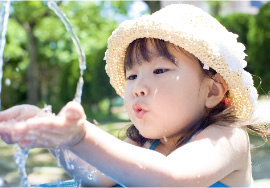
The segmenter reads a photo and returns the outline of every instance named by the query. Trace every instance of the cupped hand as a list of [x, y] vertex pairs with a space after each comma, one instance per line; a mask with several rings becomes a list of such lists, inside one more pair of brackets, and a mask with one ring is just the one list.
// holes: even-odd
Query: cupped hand
[[2, 140], [8, 144], [13, 144], [14, 142], [10, 137], [13, 132], [12, 129], [16, 126], [14, 125], [19, 126], [18, 122], [22, 122], [34, 117], [38, 117], [51, 116], [53, 115], [50, 111], [46, 110], [48, 108], [41, 109], [33, 105], [23, 104], [25, 105], [18, 105], [10, 108], [6, 110], [0, 112], [0, 139], [2, 136]]
[[0, 123], [10, 121], [24, 121], [30, 118], [32, 118], [36, 116], [45, 116], [46, 113], [48, 116], [48, 113], [41, 109], [33, 105], [23, 104], [25, 105], [18, 105], [10, 108], [4, 111], [0, 112]]
[[0, 135], [3, 137], [1, 132], [5, 133], [4, 136], [8, 144], [9, 143], [16, 143], [25, 148], [31, 148], [42, 147], [50, 149], [57, 148], [68, 147], [76, 144], [82, 140], [85, 134], [86, 130], [86, 117], [84, 111], [82, 107], [79, 103], [73, 102], [69, 102], [61, 111], [57, 116], [41, 116], [30, 118], [25, 121], [15, 122], [9, 121], [5, 123], [14, 125], [12, 126], [5, 126], [2, 128], [0, 128]]

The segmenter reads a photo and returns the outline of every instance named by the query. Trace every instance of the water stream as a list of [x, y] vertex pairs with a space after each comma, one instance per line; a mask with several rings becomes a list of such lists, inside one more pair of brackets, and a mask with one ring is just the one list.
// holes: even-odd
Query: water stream
[[[54, 0], [49, 0], [47, 4], [49, 8], [55, 12], [65, 26], [67, 31], [70, 35], [75, 46], [79, 56], [79, 60], [80, 76], [77, 85], [75, 96], [73, 100], [81, 104], [81, 99], [83, 86], [84, 82], [83, 77], [84, 71], [86, 68], [86, 60], [84, 52], [82, 49], [79, 41], [70, 22], [66, 16], [58, 6]], [[3, 56], [4, 48], [6, 41], [5, 36], [6, 34], [8, 21], [10, 4], [10, 0], [0, 1], [0, 96], [1, 94], [3, 70]], [[28, 181], [25, 167], [26, 161], [28, 157], [29, 149], [25, 149], [20, 147], [21, 146], [16, 146], [16, 151], [14, 156], [14, 160], [18, 167], [21, 182], [21, 186], [25, 187], [29, 187], [30, 185]], [[72, 161], [69, 156], [67, 152], [63, 151], [65, 153], [64, 158], [65, 161], [70, 170], [75, 169], [71, 166], [73, 166]], [[74, 180], [77, 186], [80, 187], [81, 181], [81, 177], [75, 176]], [[60, 149], [55, 149], [56, 158], [59, 166], [60, 166], [60, 161], [59, 157]], [[57, 180], [57, 185], [61, 184], [61, 180]], [[0, 101], [0, 108], [1, 106], [1, 99]]]
[[74, 99], [75, 102], [81, 103], [81, 99], [83, 86], [84, 81], [83, 80], [83, 75], [84, 71], [86, 68], [86, 61], [85, 54], [81, 47], [78, 37], [77, 37], [73, 28], [70, 22], [66, 16], [58, 6], [54, 0], [49, 0], [48, 3], [48, 7], [56, 13], [56, 14], [64, 24], [68, 33], [69, 33], [77, 50], [77, 52], [79, 55], [79, 61], [80, 73], [80, 77], [77, 86], [76, 93]]
[[[65, 27], [67, 31], [70, 35], [78, 53], [79, 57], [80, 79], [79, 77], [79, 79], [77, 85], [75, 96], [73, 100], [79, 103], [81, 103], [81, 99], [83, 86], [84, 82], [83, 77], [84, 71], [86, 68], [86, 61], [85, 54], [81, 47], [78, 37], [77, 37], [73, 28], [70, 22], [67, 17], [57, 5], [57, 3], [53, 0], [49, 0], [48, 3], [48, 7], [55, 12], [65, 26]], [[67, 168], [70, 170], [74, 170], [74, 166], [72, 162], [72, 158], [70, 156], [68, 151], [63, 150], [64, 155], [64, 159], [66, 163]], [[77, 176], [73, 178], [75, 182], [78, 188], [81, 186], [81, 176]], [[60, 162], [59, 155], [55, 155], [59, 166]], [[59, 153], [61, 149], [57, 149], [56, 148], [55, 153]]]
[[29, 149], [23, 148], [22, 148], [18, 145], [16, 145], [16, 151], [14, 155], [14, 160], [19, 170], [20, 179], [21, 183], [21, 186], [26, 187], [30, 187], [29, 181], [28, 180], [25, 165], [26, 167], [26, 162], [28, 157]]
[[[3, 68], [3, 57], [4, 49], [6, 41], [5, 37], [7, 29], [8, 21], [10, 6], [10, 0], [6, 0], [4, 1], [0, 1], [0, 97], [1, 95], [2, 86]], [[1, 98], [0, 100], [0, 110], [1, 108]]]

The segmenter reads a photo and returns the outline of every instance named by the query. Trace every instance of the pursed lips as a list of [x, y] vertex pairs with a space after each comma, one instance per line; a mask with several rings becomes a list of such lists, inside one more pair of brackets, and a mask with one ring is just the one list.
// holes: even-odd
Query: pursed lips
[[142, 107], [140, 106], [142, 105], [136, 104], [133, 105], [133, 110], [137, 118], [142, 119], [144, 115], [147, 111]]

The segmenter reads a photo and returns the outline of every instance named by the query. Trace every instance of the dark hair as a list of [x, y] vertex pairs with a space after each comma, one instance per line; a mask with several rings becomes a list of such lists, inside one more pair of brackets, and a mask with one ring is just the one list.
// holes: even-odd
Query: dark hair
[[[172, 45], [175, 49], [180, 50], [186, 54], [186, 55], [194, 57], [197, 60], [201, 67], [204, 75], [205, 76], [212, 78], [217, 72], [211, 68], [208, 70], [203, 69], [203, 65], [200, 60], [193, 55], [186, 51], [182, 48], [174, 45], [172, 43], [166, 42], [163, 40], [150, 38], [141, 38], [132, 42], [128, 47], [126, 53], [124, 65], [124, 70], [131, 68], [134, 63], [141, 63], [143, 59], [148, 62], [150, 61], [152, 57], [157, 54], [151, 54], [147, 47], [147, 41], [150, 40], [152, 44], [156, 49], [159, 55], [169, 60], [173, 63], [175, 63], [174, 58], [168, 51], [168, 45]], [[233, 111], [233, 107], [231, 107], [222, 102], [221, 101], [218, 105], [211, 109], [206, 109], [205, 113], [201, 119], [197, 122], [190, 126], [187, 126], [184, 130], [184, 136], [179, 139], [175, 148], [179, 147], [187, 142], [194, 135], [212, 124], [219, 122], [223, 122], [218, 124], [222, 125], [226, 125], [224, 123], [234, 124], [240, 120], [234, 115]], [[142, 146], [145, 142], [149, 141], [151, 142], [154, 140], [146, 138], [142, 136], [134, 125], [132, 125], [128, 128], [126, 133], [128, 137], [136, 142]], [[255, 127], [251, 125], [246, 126], [254, 131]], [[229, 97], [229, 91], [226, 92], [225, 97]]]

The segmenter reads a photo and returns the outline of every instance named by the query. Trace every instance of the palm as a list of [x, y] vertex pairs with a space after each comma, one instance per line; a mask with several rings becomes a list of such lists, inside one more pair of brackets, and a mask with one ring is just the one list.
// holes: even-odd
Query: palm
[[45, 114], [45, 112], [41, 109], [35, 106], [31, 105], [23, 104], [25, 105], [21, 105], [15, 106], [11, 108], [4, 111], [0, 112], [0, 122], [4, 122], [13, 120], [18, 122], [19, 121], [24, 121], [30, 118], [37, 116], [44, 116]]

